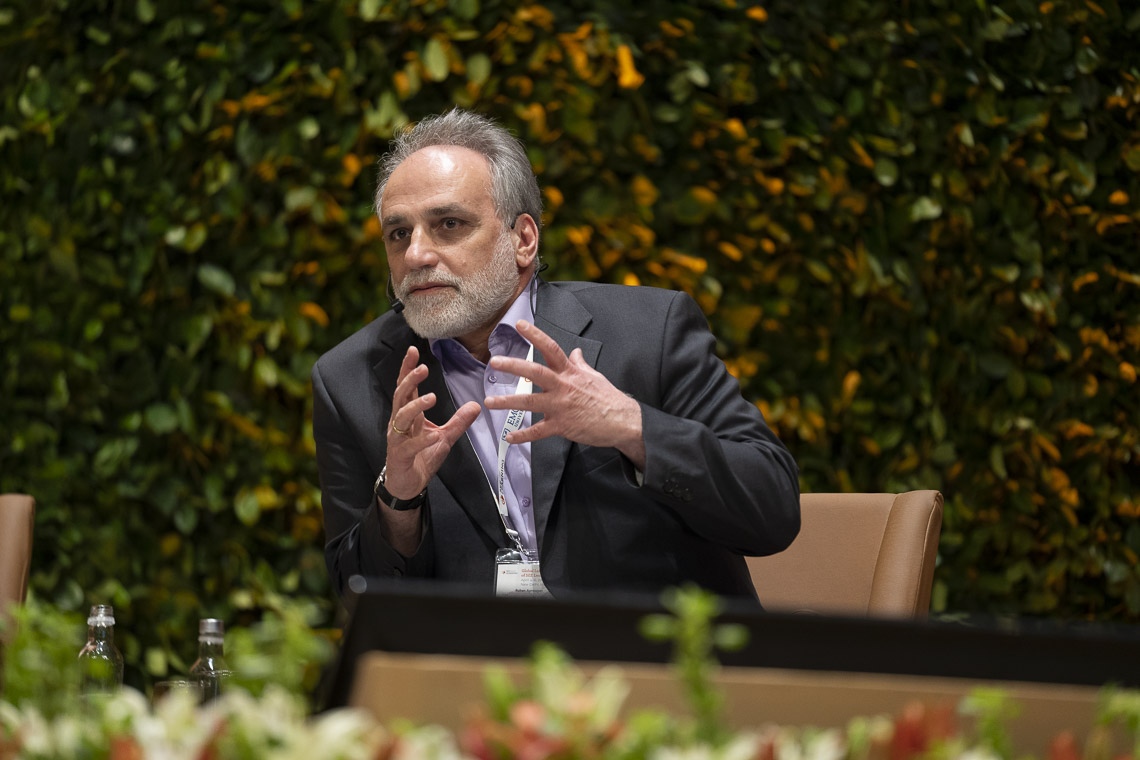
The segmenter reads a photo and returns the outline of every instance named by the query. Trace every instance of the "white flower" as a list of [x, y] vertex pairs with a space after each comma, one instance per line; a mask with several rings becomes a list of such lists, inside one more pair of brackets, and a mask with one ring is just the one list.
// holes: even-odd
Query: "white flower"
[[686, 748], [666, 747], [654, 749], [650, 755], [650, 760], [752, 760], [758, 753], [760, 741], [758, 735], [745, 733], [737, 735], [725, 746], [718, 748], [714, 748], [707, 745], [698, 745]]
[[310, 720], [304, 735], [288, 755], [291, 760], [312, 760], [315, 749], [319, 748], [319, 756], [324, 760], [368, 760], [377, 756], [387, 737], [386, 731], [367, 711], [346, 708], [328, 712]]
[[391, 760], [464, 760], [467, 756], [461, 753], [451, 732], [441, 726], [429, 725], [412, 730], [400, 736]]

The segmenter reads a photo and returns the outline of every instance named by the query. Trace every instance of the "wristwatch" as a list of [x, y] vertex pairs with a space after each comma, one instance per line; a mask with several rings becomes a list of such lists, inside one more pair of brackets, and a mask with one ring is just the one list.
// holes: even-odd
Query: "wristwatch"
[[378, 500], [389, 508], [396, 511], [409, 511], [421, 507], [426, 500], [427, 494], [427, 488], [411, 499], [399, 499], [393, 496], [385, 487], [386, 471], [386, 463], [374, 483], [374, 495]]

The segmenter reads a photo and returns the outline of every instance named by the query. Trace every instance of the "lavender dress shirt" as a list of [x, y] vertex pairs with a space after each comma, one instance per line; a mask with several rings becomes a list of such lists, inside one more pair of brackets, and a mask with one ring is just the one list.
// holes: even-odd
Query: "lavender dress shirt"
[[[441, 365], [446, 383], [456, 408], [469, 401], [483, 402], [488, 395], [515, 395], [519, 377], [495, 371], [476, 359], [456, 340], [448, 338], [429, 341], [432, 352]], [[511, 527], [518, 531], [523, 548], [537, 557], [537, 543], [532, 499], [531, 444], [509, 445], [506, 458], [504, 491]], [[498, 442], [510, 410], [489, 410], [484, 406], [479, 416], [467, 431], [467, 435], [479, 459], [487, 480], [482, 486], [491, 489], [498, 504]], [[530, 344], [513, 327], [521, 318], [533, 323], [534, 318], [531, 300], [532, 291], [528, 287], [513, 303], [489, 336], [489, 348], [492, 356], [526, 357]], [[526, 412], [522, 427], [531, 425], [531, 414]]]

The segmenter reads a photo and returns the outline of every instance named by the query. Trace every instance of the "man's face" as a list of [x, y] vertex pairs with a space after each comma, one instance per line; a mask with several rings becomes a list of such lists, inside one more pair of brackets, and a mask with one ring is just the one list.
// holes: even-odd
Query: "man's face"
[[485, 159], [476, 152], [454, 146], [425, 148], [411, 155], [392, 172], [384, 191], [380, 216], [395, 294], [405, 304], [404, 315], [414, 332], [425, 338], [464, 337], [496, 323], [523, 286], [524, 274], [517, 263], [511, 234], [497, 215], [491, 193], [491, 177]]

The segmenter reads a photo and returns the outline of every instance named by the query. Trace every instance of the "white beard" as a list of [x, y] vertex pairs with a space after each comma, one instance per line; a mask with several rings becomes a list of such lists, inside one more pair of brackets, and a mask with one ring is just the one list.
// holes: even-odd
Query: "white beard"
[[[487, 267], [477, 271], [465, 279], [446, 272], [427, 270], [412, 271], [399, 283], [394, 286], [395, 293], [404, 305], [403, 315], [414, 332], [424, 339], [454, 338], [465, 335], [482, 327], [498, 317], [499, 313], [512, 299], [518, 286], [518, 270], [509, 232], [505, 232], [496, 243], [495, 251]], [[453, 287], [452, 291], [430, 295], [420, 296], [410, 293], [411, 287], [428, 282], [443, 284]]]

